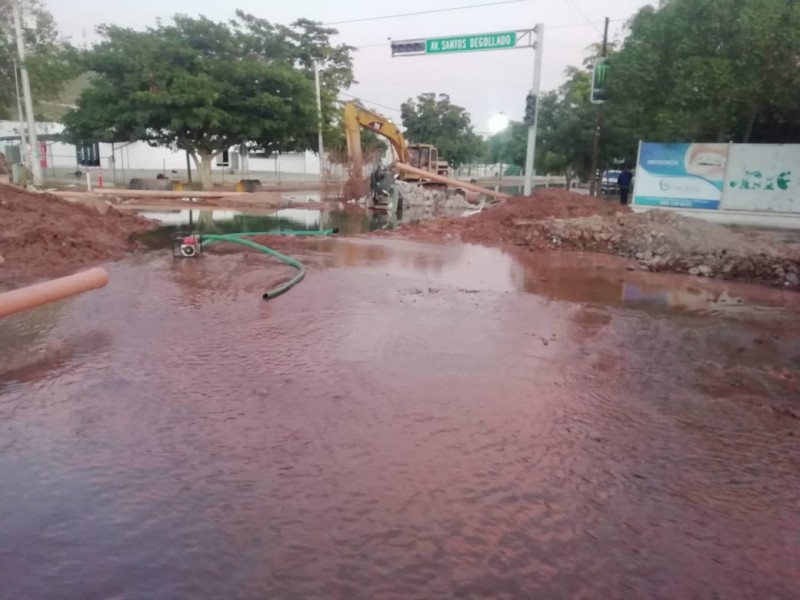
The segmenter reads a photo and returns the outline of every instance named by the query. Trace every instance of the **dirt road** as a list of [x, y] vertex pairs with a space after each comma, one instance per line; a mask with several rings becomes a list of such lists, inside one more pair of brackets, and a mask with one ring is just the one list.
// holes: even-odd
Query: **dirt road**
[[800, 512], [800, 421], [793, 416], [798, 408], [800, 295], [765, 288], [627, 271], [615, 257], [572, 253], [513, 256], [496, 249], [372, 239], [294, 243], [291, 250], [311, 267], [305, 282], [277, 301], [264, 303], [259, 294], [284, 272], [261, 256], [233, 253], [180, 262], [163, 253], [136, 256], [108, 265], [113, 283], [102, 290], [0, 322], [0, 508], [0, 596], [11, 598], [370, 598], [794, 598], [800, 596]]

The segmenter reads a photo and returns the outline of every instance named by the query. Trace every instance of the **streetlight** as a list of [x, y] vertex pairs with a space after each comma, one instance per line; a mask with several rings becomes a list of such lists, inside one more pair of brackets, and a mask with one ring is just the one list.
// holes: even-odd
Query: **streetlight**
[[494, 134], [499, 133], [505, 130], [508, 126], [510, 121], [508, 117], [505, 113], [501, 112], [496, 114], [490, 118], [488, 126], [491, 133]]

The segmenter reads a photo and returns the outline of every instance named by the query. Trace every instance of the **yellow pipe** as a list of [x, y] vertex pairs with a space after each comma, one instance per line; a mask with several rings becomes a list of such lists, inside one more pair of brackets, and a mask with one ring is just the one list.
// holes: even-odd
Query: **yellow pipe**
[[449, 178], [397, 161], [394, 165], [397, 169], [437, 183], [442, 183], [450, 187], [456, 187], [482, 194], [502, 200], [510, 198], [510, 195], [472, 184]]
[[108, 283], [108, 274], [103, 268], [94, 268], [76, 274], [29, 286], [0, 294], [0, 318], [91, 290], [103, 287]]

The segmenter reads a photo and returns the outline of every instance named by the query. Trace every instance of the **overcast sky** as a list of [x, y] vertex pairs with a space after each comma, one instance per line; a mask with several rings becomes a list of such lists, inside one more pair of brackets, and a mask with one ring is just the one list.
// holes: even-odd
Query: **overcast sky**
[[[465, 107], [472, 115], [476, 130], [486, 132], [491, 115], [502, 112], [518, 120], [524, 111], [524, 99], [532, 81], [533, 51], [528, 49], [400, 58], [392, 58], [387, 38], [402, 39], [512, 30], [529, 28], [538, 22], [545, 23], [542, 90], [554, 89], [562, 82], [564, 69], [571, 64], [580, 64], [587, 47], [602, 38], [602, 19], [607, 16], [611, 18], [611, 38], [619, 37], [625, 21], [642, 6], [652, 3], [645, 0], [522, 0], [501, 5], [480, 7], [430, 14], [334, 25], [341, 32], [336, 41], [360, 47], [355, 56], [355, 76], [359, 83], [347, 91], [393, 119], [399, 120], [399, 106], [405, 99], [427, 92], [447, 93], [455, 103]], [[300, 17], [328, 23], [356, 19], [488, 3], [499, 0], [351, 0], [347, 3], [330, 0], [239, 0], [230, 3], [218, 0], [46, 0], [62, 33], [78, 45], [95, 41], [95, 25], [109, 23], [140, 29], [178, 13], [205, 16], [215, 20], [232, 19], [237, 8], [274, 22], [288, 24]]]

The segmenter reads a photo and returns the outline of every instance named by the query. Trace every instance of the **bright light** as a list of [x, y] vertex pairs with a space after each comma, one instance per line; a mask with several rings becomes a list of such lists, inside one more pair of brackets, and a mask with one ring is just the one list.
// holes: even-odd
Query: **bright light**
[[509, 124], [509, 120], [508, 116], [504, 113], [498, 113], [493, 116], [489, 121], [489, 129], [491, 133], [498, 133], [506, 129]]

